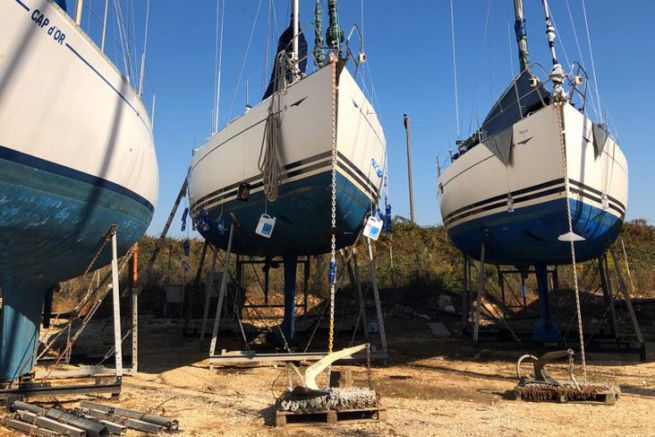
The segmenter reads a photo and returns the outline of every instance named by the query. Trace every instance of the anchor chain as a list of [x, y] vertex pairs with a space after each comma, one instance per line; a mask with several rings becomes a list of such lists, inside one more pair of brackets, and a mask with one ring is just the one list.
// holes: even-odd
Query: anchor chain
[[332, 131], [331, 182], [331, 256], [329, 277], [330, 287], [330, 314], [329, 329], [328, 352], [333, 353], [334, 333], [334, 325], [336, 272], [336, 178], [337, 156], [337, 76], [337, 57], [333, 52], [330, 56], [332, 76]]
[[568, 171], [566, 145], [566, 133], [564, 119], [564, 101], [561, 94], [554, 104], [555, 110], [557, 127], [560, 131], [560, 140], [562, 167], [564, 176], [568, 230], [569, 234], [574, 287], [576, 304], [576, 310], [580, 348], [584, 382], [587, 383], [587, 378], [586, 359], [584, 337], [578, 281], [575, 245], [573, 237], [573, 232], [572, 217], [570, 201], [570, 185]]

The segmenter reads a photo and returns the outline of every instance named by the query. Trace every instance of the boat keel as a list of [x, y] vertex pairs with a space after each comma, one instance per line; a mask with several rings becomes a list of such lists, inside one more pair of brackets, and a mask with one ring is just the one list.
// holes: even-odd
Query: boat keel
[[2, 284], [3, 296], [3, 302], [0, 317], [0, 381], [12, 381], [32, 371], [36, 357], [35, 352], [39, 343], [39, 334], [42, 310], [45, 296], [49, 288], [48, 286], [30, 284], [26, 285], [12, 284], [11, 280]]
[[539, 342], [548, 343], [559, 342], [561, 339], [561, 332], [559, 328], [552, 319], [549, 297], [548, 293], [549, 291], [546, 265], [535, 265], [535, 271], [537, 282], [539, 297], [538, 305], [540, 314], [540, 318], [533, 332], [533, 339]]

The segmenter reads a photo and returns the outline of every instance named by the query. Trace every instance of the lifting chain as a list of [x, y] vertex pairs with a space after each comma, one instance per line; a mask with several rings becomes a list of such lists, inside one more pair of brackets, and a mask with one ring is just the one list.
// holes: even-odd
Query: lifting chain
[[567, 161], [566, 140], [566, 132], [564, 118], [564, 101], [561, 95], [554, 101], [557, 128], [560, 132], [560, 140], [562, 167], [564, 178], [568, 229], [570, 240], [571, 257], [573, 276], [575, 291], [576, 309], [578, 328], [584, 382], [586, 383], [587, 379], [586, 359], [584, 337], [578, 281], [575, 245], [573, 235], [572, 215], [570, 201], [570, 186]]
[[330, 312], [329, 329], [328, 352], [333, 353], [334, 333], [335, 295], [336, 275], [336, 180], [337, 154], [337, 57], [333, 52], [330, 56], [330, 66], [332, 74], [332, 112], [331, 116], [332, 130], [331, 183], [331, 256], [329, 273], [330, 291]]

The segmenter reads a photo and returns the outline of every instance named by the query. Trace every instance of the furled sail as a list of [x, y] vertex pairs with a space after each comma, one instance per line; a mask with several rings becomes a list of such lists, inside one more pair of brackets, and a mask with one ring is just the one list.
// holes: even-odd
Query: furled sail
[[[288, 28], [280, 35], [278, 42], [277, 53], [284, 52], [290, 52], [294, 36], [293, 29], [293, 24], [290, 24]], [[307, 42], [303, 33], [301, 32], [298, 36], [298, 59], [299, 57], [298, 66], [301, 73], [305, 73], [307, 64], [307, 53], [308, 49]], [[271, 96], [276, 88], [276, 80], [275, 76], [276, 66], [274, 65], [268, 87], [265, 92], [262, 99], [263, 100]], [[287, 81], [291, 82], [293, 72], [287, 70]]]

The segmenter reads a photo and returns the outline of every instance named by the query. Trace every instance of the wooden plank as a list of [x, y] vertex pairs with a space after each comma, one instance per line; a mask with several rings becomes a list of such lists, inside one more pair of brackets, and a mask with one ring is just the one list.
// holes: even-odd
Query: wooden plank
[[295, 425], [317, 425], [326, 424], [328, 425], [354, 423], [368, 421], [373, 421], [386, 420], [386, 409], [382, 408], [369, 408], [365, 409], [338, 410], [333, 410], [314, 412], [301, 412], [275, 411], [275, 427], [281, 427]]
[[590, 394], [590, 399], [576, 399], [575, 396], [570, 393], [558, 393], [552, 390], [552, 398], [547, 400], [524, 399], [523, 394], [520, 390], [516, 389], [509, 393], [509, 397], [515, 400], [524, 400], [528, 402], [543, 402], [566, 403], [591, 404], [597, 404], [614, 405], [617, 401], [620, 394], [612, 391], [607, 391]]

